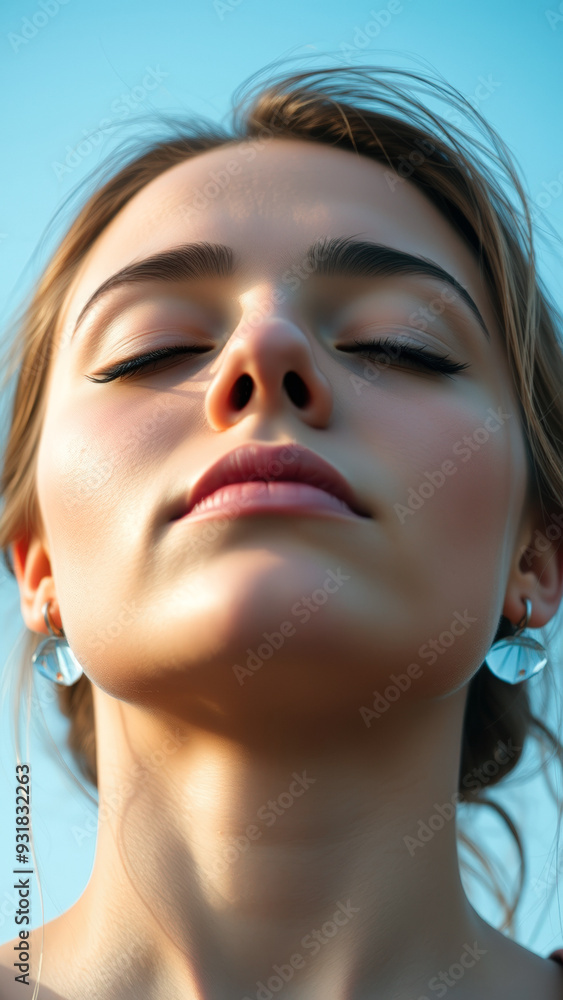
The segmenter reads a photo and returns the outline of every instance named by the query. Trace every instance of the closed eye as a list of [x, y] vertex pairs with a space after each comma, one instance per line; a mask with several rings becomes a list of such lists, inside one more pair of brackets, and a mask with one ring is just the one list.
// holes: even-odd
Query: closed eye
[[[89, 380], [100, 383], [109, 382], [113, 380], [130, 378], [140, 371], [163, 370], [175, 363], [179, 355], [196, 355], [209, 350], [211, 348], [202, 346], [175, 345], [168, 347], [158, 348], [115, 364], [101, 373], [101, 377], [86, 376]], [[167, 360], [171, 363], [168, 366], [160, 363]]]
[[[416, 367], [450, 376], [468, 368], [468, 364], [452, 362], [447, 356], [429, 352], [425, 346], [421, 347], [409, 344], [392, 337], [385, 337], [380, 339], [366, 341], [354, 340], [356, 347], [340, 348], [349, 353], [357, 353], [364, 356], [370, 361], [387, 365], [394, 363], [404, 367]], [[209, 347], [198, 345], [191, 346], [181, 344], [168, 347], [159, 348], [117, 363], [104, 371], [98, 376], [85, 376], [91, 381], [98, 383], [106, 383], [118, 379], [123, 380], [132, 377], [138, 373], [157, 370], [162, 371], [176, 363], [180, 356], [193, 356], [209, 351]], [[161, 363], [168, 361], [168, 365]]]
[[406, 367], [418, 366], [430, 371], [450, 376], [470, 367], [467, 363], [452, 362], [447, 356], [429, 352], [426, 346], [417, 346], [409, 344], [392, 337], [384, 337], [377, 340], [363, 341], [355, 340], [356, 347], [340, 348], [349, 352], [363, 354], [369, 360], [373, 362], [380, 362], [386, 366], [394, 363]]

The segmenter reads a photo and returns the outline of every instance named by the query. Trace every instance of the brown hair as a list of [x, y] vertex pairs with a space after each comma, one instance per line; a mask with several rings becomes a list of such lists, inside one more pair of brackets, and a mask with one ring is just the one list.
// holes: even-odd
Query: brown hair
[[[165, 170], [206, 150], [230, 143], [249, 142], [259, 151], [260, 144], [276, 137], [300, 139], [348, 149], [386, 165], [390, 188], [407, 180], [420, 188], [472, 248], [486, 278], [494, 308], [505, 336], [508, 360], [517, 393], [528, 452], [531, 491], [540, 500], [547, 532], [548, 516], [563, 512], [563, 354], [556, 332], [562, 320], [537, 277], [530, 211], [511, 156], [499, 136], [453, 87], [418, 73], [382, 67], [316, 69], [249, 82], [235, 97], [231, 131], [201, 121], [172, 119], [173, 135], [119, 150], [103, 164], [105, 179], [88, 198], [53, 255], [16, 324], [8, 376], [18, 373], [1, 483], [4, 508], [0, 518], [0, 543], [5, 563], [12, 574], [10, 543], [40, 525], [36, 488], [36, 459], [45, 403], [45, 386], [59, 319], [68, 288], [93, 243], [119, 211], [142, 188]], [[485, 762], [492, 761], [501, 742], [514, 748], [508, 759], [486, 783], [492, 786], [502, 780], [519, 762], [527, 737], [534, 735], [545, 753], [549, 752], [563, 765], [563, 746], [533, 708], [527, 683], [512, 687], [496, 679], [483, 664], [469, 684], [462, 738], [459, 790], [464, 802], [491, 805], [506, 822], [519, 848], [522, 876], [512, 906], [500, 892], [505, 910], [504, 927], [511, 931], [525, 873], [523, 846], [517, 829], [502, 806], [488, 798], [483, 783], [466, 780]], [[61, 710], [70, 720], [69, 745], [85, 777], [96, 784], [96, 750], [91, 683], [85, 674], [73, 687], [56, 689]], [[464, 132], [431, 106], [440, 101], [465, 116], [476, 134]], [[41, 637], [28, 632], [24, 670]], [[514, 627], [502, 616], [495, 639], [512, 633]], [[492, 870], [483, 854], [462, 835], [487, 869]], [[546, 690], [551, 679], [549, 664], [541, 681]], [[429, 96], [427, 104], [414, 95], [421, 91]]]

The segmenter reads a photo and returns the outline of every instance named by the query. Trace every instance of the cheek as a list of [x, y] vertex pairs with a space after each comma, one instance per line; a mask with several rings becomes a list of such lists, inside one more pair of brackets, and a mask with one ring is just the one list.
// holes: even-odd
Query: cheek
[[482, 386], [473, 385], [463, 391], [434, 392], [426, 385], [424, 389], [410, 389], [406, 379], [395, 392], [388, 391], [365, 402], [358, 427], [381, 475], [384, 504], [391, 507], [398, 526], [407, 529], [412, 524], [439, 522], [446, 533], [450, 529], [464, 535], [497, 532], [500, 544], [506, 523], [511, 524], [514, 510], [519, 514], [526, 486], [527, 471], [523, 437], [515, 405], [507, 399], [499, 406], [497, 397]]
[[497, 400], [481, 391], [466, 398], [406, 395], [371, 401], [371, 413], [361, 424], [372, 428], [370, 451], [374, 458], [375, 495], [379, 492], [389, 594], [394, 592], [402, 607], [404, 599], [412, 610], [412, 648], [418, 649], [423, 622], [428, 640], [447, 630], [456, 613], [472, 617], [471, 626], [425, 675], [426, 693], [450, 690], [468, 678], [487, 653], [500, 616], [513, 555], [513, 545], [525, 499], [527, 471], [523, 437], [514, 407], [503, 405], [497, 420], [491, 414], [499, 411]]
[[152, 581], [146, 566], [155, 514], [160, 509], [168, 487], [167, 460], [182, 429], [186, 436], [185, 410], [173, 413], [164, 393], [146, 392], [120, 399], [105, 392], [103, 399], [69, 401], [66, 406], [47, 414], [38, 454], [37, 483], [40, 505], [50, 550], [51, 562], [65, 630], [84, 668], [94, 678], [110, 666], [105, 653], [110, 644], [113, 652], [116, 636], [131, 641], [134, 631], [133, 601]]
[[155, 501], [154, 490], [159, 484], [154, 475], [164, 464], [170, 427], [170, 405], [154, 393], [141, 397], [140, 402], [124, 401], [81, 401], [51, 414], [45, 422], [38, 457], [38, 489], [43, 515], [55, 561], [65, 553], [83, 559], [82, 567], [87, 569], [92, 559], [103, 551], [105, 545], [127, 546], [127, 532], [136, 524], [137, 534], [144, 515]]

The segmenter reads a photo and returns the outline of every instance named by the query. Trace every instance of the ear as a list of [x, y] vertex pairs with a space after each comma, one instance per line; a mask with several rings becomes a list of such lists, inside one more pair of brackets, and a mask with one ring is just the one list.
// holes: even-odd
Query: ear
[[523, 598], [531, 600], [532, 610], [528, 626], [532, 628], [542, 627], [556, 614], [563, 596], [563, 514], [557, 512], [548, 518], [542, 511], [539, 500], [534, 500], [524, 515], [516, 546], [502, 613], [514, 624], [521, 620], [525, 610]]
[[49, 555], [41, 539], [35, 536], [32, 538], [22, 537], [12, 543], [11, 549], [14, 569], [20, 592], [20, 605], [23, 619], [29, 630], [49, 635], [42, 611], [43, 605], [50, 601], [50, 617], [55, 627], [62, 628], [59, 605], [56, 596]]

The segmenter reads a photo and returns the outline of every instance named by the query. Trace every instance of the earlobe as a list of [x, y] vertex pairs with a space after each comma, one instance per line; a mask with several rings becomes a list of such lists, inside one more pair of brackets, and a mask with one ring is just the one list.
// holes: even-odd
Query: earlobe
[[534, 515], [527, 519], [520, 543], [515, 553], [513, 566], [508, 583], [502, 614], [515, 624], [522, 618], [525, 608], [523, 599], [527, 598], [531, 601], [532, 609], [528, 627], [539, 628], [547, 624], [556, 613], [563, 598], [563, 547], [560, 530], [555, 534], [552, 530], [550, 538], [538, 505]]
[[20, 592], [20, 605], [23, 619], [28, 629], [40, 633], [47, 633], [42, 608], [46, 602], [51, 601], [51, 617], [55, 626], [61, 627], [60, 615], [49, 556], [41, 539], [36, 536], [31, 539], [24, 537], [17, 539], [12, 545], [12, 559], [17, 582]]

